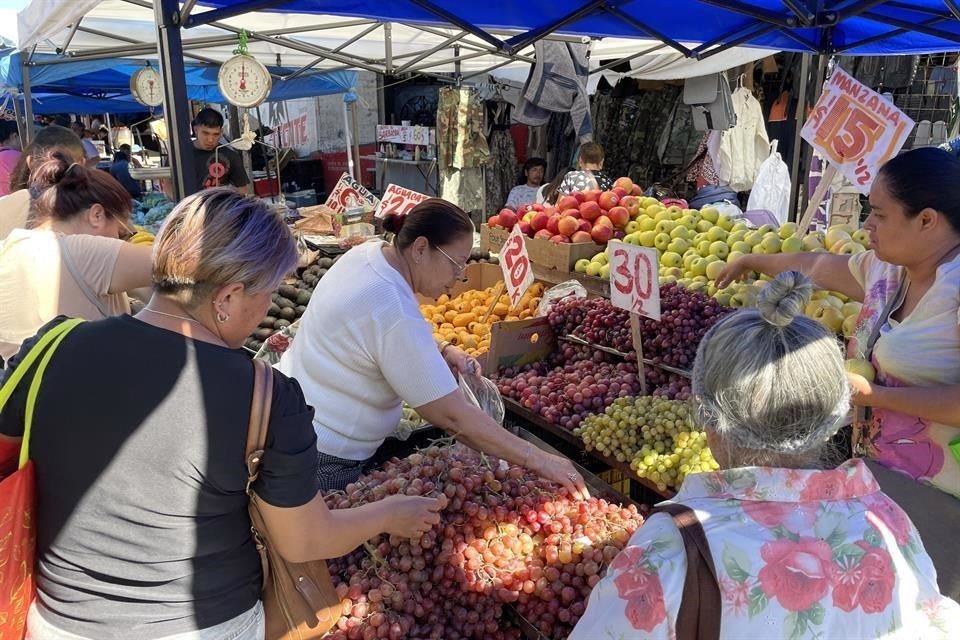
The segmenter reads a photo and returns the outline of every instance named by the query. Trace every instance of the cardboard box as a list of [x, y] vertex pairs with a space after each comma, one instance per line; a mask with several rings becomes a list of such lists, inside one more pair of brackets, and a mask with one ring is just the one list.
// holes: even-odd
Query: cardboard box
[[[469, 290], [482, 290], [494, 286], [503, 279], [501, 266], [485, 263], [469, 264], [465, 269], [465, 281], [458, 282], [452, 287], [449, 296], [453, 298]], [[418, 304], [434, 304], [436, 301], [417, 294]]]
[[[590, 259], [604, 248], [594, 243], [557, 244], [543, 238], [525, 238], [526, 249], [532, 263], [549, 269], [555, 269], [564, 273], [572, 272], [577, 261], [584, 258]], [[491, 228], [484, 223], [481, 227], [481, 236], [480, 249], [484, 251], [499, 252], [509, 236], [509, 232], [501, 228]]]
[[544, 317], [511, 322], [499, 322], [491, 326], [491, 345], [484, 364], [484, 370], [488, 375], [504, 367], [522, 366], [545, 359], [556, 349], [557, 341], [548, 319]]

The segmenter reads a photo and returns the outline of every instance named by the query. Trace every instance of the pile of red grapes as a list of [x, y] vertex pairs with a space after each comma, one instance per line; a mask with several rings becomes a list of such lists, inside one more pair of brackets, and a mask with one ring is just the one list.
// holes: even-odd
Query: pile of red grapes
[[401, 460], [394, 458], [385, 467], [326, 497], [330, 508], [346, 508], [374, 501], [392, 494], [446, 496], [448, 500], [441, 522], [419, 539], [407, 540], [385, 535], [328, 565], [342, 603], [342, 617], [329, 637], [333, 640], [409, 639], [458, 640], [515, 640], [521, 633], [505, 621], [505, 606], [512, 606], [547, 638], [566, 638], [585, 610], [587, 599], [605, 569], [644, 520], [634, 505], [624, 508], [596, 498], [585, 501], [572, 501], [561, 489], [526, 470], [456, 445], [430, 447]]
[[[656, 363], [688, 371], [692, 367], [698, 345], [706, 333], [721, 317], [735, 310], [723, 306], [714, 299], [700, 292], [693, 292], [673, 282], [660, 287], [661, 317], [659, 321], [641, 317], [640, 326], [644, 357]], [[559, 301], [550, 311], [549, 320], [557, 336], [573, 335], [590, 343], [619, 351], [629, 359], [635, 359], [634, 347], [630, 329], [629, 314], [625, 311], [614, 307], [610, 300], [603, 298], [570, 298]]]

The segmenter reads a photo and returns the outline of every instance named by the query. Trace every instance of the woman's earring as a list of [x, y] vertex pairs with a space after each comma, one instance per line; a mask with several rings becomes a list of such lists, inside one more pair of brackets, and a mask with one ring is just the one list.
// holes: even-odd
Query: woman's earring
[[230, 315], [218, 308], [216, 315], [217, 322], [222, 324], [230, 320]]

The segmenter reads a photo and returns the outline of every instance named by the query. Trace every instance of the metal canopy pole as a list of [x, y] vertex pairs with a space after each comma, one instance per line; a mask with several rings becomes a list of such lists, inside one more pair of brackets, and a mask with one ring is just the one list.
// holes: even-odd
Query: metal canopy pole
[[464, 20], [427, 0], [411, 0], [412, 3], [466, 32], [470, 33], [500, 50], [510, 53], [514, 50], [503, 41], [487, 32]]
[[[835, 53], [842, 53], [856, 49], [860, 47], [878, 42], [901, 35], [910, 31], [910, 29], [898, 28], [848, 44], [843, 47], [836, 50]], [[933, 26], [952, 19], [948, 17], [936, 17], [919, 23], [920, 26], [925, 27]]]
[[62, 47], [57, 48], [56, 50], [58, 54], [67, 52], [68, 48], [72, 41], [81, 23], [83, 18], [81, 17], [72, 25], [70, 25], [70, 29]]
[[[338, 53], [366, 36], [381, 26], [381, 23], [375, 23], [353, 37], [338, 46], [331, 51]], [[289, 75], [284, 77], [283, 80], [290, 80], [300, 76], [327, 58], [322, 55]]]
[[169, 142], [169, 156], [172, 175], [173, 198], [179, 200], [200, 188], [190, 134], [190, 123], [189, 104], [186, 92], [185, 70], [180, 25], [180, 9], [178, 0], [155, 0], [155, 21], [157, 28], [157, 49], [164, 94], [164, 111], [167, 123]]
[[33, 141], [34, 134], [34, 117], [32, 103], [32, 94], [30, 76], [30, 68], [21, 56], [22, 93], [24, 100], [24, 109], [25, 129], [26, 137], [21, 136], [25, 146]]
[[190, 15], [182, 25], [186, 28], [190, 28], [237, 16], [256, 11], [273, 8], [287, 4], [290, 0], [252, 0], [236, 4], [218, 9], [209, 10], [199, 14]]
[[607, 70], [631, 61], [636, 58], [651, 54], [664, 48], [667, 46], [664, 42], [644, 50], [602, 65], [594, 69], [590, 70], [588, 75], [592, 75], [596, 73], [600, 73]]
[[698, 0], [704, 4], [716, 6], [731, 12], [740, 14], [766, 23], [775, 24], [780, 27], [793, 28], [797, 26], [799, 20], [794, 16], [784, 16], [765, 9], [740, 2], [736, 0]]
[[664, 43], [682, 54], [686, 57], [692, 57], [692, 51], [659, 31], [640, 21], [618, 10], [608, 7], [603, 9], [640, 32], [656, 39]]
[[604, 6], [608, 0], [593, 0], [580, 8], [553, 22], [553, 23], [536, 28], [524, 34], [519, 34], [508, 39], [506, 43], [510, 51], [517, 50], [534, 43], [553, 32], [556, 31]]
[[796, 126], [790, 173], [791, 190], [790, 203], [790, 219], [797, 220], [799, 216], [800, 178], [800, 172], [803, 140], [801, 136], [801, 132], [806, 116], [807, 93], [809, 80], [810, 65], [812, 54], [801, 54], [800, 84], [796, 117]]
[[384, 25], [384, 37], [385, 57], [384, 61], [385, 65], [384, 75], [393, 75], [392, 23], [386, 22]]
[[699, 47], [694, 50], [698, 60], [702, 60], [718, 54], [737, 46], [753, 38], [761, 36], [778, 29], [777, 25], [763, 24], [761, 23], [753, 29], [739, 37], [725, 42], [721, 45], [707, 51], [700, 51]]
[[869, 11], [860, 14], [861, 17], [876, 22], [920, 33], [951, 42], [960, 42], [960, 34], [918, 24], [912, 23], [910, 21], [893, 18]]
[[[465, 31], [450, 37], [433, 47], [420, 53], [414, 58], [395, 70], [395, 74], [401, 74], [409, 69], [414, 68], [416, 64], [428, 57], [449, 46], [458, 42], [468, 35]], [[489, 55], [485, 53], [483, 55]]]

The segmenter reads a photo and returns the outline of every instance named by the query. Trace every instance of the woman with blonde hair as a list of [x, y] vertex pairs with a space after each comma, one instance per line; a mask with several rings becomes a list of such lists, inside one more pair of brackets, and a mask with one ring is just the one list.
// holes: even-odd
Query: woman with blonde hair
[[[296, 243], [283, 221], [265, 203], [230, 189], [210, 189], [185, 199], [169, 215], [156, 241], [152, 269], [155, 293], [142, 313], [80, 324], [62, 342], [44, 376], [34, 415], [30, 450], [36, 469], [38, 495], [37, 599], [28, 617], [29, 640], [129, 639], [198, 640], [262, 640], [264, 632], [261, 565], [250, 531], [245, 453], [255, 367], [240, 346], [268, 311], [272, 292], [297, 263]], [[430, 498], [394, 496], [353, 509], [329, 511], [318, 493], [316, 436], [312, 427], [313, 409], [306, 405], [297, 382], [276, 373], [268, 432], [259, 476], [252, 486], [276, 551], [293, 563], [341, 556], [381, 531], [412, 538], [439, 521], [440, 502]], [[8, 439], [21, 437], [27, 376], [0, 416], [0, 432]], [[28, 342], [10, 366], [13, 370], [30, 346]]]
[[[848, 414], [850, 394], [839, 344], [821, 325], [801, 313], [814, 291], [808, 279], [797, 272], [784, 272], [768, 285], [757, 308], [732, 314], [714, 326], [701, 342], [694, 366], [692, 385], [695, 415], [722, 470], [687, 476], [676, 497], [661, 507], [686, 513], [654, 513], [638, 531], [591, 594], [586, 612], [570, 636], [571, 640], [623, 637], [666, 638], [718, 637], [725, 638], [954, 638], [960, 621], [960, 605], [940, 593], [936, 572], [917, 531], [903, 510], [881, 491], [872, 473], [860, 459], [838, 464], [830, 441]], [[684, 537], [700, 538], [699, 563], [710, 570], [690, 573]]]

